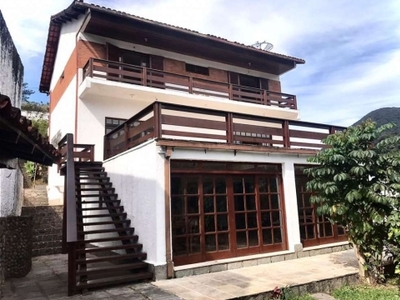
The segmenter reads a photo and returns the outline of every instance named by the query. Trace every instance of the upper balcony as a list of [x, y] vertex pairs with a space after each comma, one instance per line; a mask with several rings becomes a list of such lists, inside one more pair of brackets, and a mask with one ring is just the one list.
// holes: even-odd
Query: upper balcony
[[[248, 105], [260, 113], [260, 108], [268, 108], [272, 110], [271, 114], [263, 113], [260, 114], [291, 119], [297, 119], [297, 103], [295, 95], [281, 93], [270, 91], [265, 89], [243, 86], [230, 83], [225, 83], [184, 75], [123, 63], [106, 60], [91, 58], [83, 68], [83, 83], [88, 79], [95, 81], [98, 84], [103, 84], [101, 91], [103, 97], [105, 92], [104, 85], [126, 87], [143, 92], [138, 86], [145, 87], [147, 92], [156, 93], [167, 94], [171, 92], [177, 97], [188, 97], [190, 94], [210, 101], [214, 100], [218, 101], [222, 100], [230, 106], [234, 106], [239, 103]], [[203, 106], [213, 109], [212, 104], [208, 104]], [[139, 98], [142, 102], [145, 95], [142, 93]], [[152, 96], [153, 102], [160, 97]], [[85, 93], [81, 88], [80, 97]], [[237, 111], [243, 112], [242, 108], [238, 107]], [[111, 93], [117, 98], [118, 93]]]

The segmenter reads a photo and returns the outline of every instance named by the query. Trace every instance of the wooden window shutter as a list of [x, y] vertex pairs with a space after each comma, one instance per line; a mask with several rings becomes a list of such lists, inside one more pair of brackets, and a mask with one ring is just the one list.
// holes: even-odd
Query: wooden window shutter
[[151, 55], [151, 60], [150, 58], [151, 64], [150, 68], [163, 71], [164, 69], [164, 58], [160, 56]]
[[229, 82], [232, 84], [239, 85], [239, 74], [233, 72], [229, 72]]
[[260, 78], [260, 85], [261, 89], [268, 90], [268, 83], [269, 85], [268, 79], [262, 78]]
[[107, 60], [118, 62], [119, 62], [120, 54], [120, 48], [109, 43], [106, 43]]

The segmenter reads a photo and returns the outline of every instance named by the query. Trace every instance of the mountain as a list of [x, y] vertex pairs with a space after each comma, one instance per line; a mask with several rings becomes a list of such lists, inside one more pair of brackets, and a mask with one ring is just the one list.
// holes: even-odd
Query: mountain
[[397, 126], [387, 131], [385, 135], [391, 135], [393, 134], [400, 135], [400, 107], [387, 107], [385, 108], [381, 108], [373, 111], [369, 113], [363, 117], [353, 125], [357, 125], [362, 122], [368, 120], [366, 119], [370, 119], [376, 122], [378, 127], [385, 124], [392, 122], [396, 124]]

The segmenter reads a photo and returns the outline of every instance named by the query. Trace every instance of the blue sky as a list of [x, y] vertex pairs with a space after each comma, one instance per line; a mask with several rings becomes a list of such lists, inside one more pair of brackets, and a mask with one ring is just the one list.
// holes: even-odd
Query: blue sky
[[[306, 59], [306, 65], [299, 65], [297, 69], [282, 76], [282, 92], [297, 95], [302, 120], [343, 125], [350, 125], [372, 110], [384, 107], [400, 106], [400, 2], [396, 0], [377, 1], [361, 0], [355, 1], [345, 0], [310, 0], [306, 1], [292, 0], [279, 1], [267, 0], [141, 0], [110, 0], [106, 1], [92, 0], [97, 4], [113, 8], [151, 19], [219, 36], [246, 44], [252, 44], [257, 41], [266, 40], [274, 45], [273, 51]], [[67, 7], [73, 0], [14, 0], [12, 1], [1, 1], [0, 6], [25, 67], [25, 80], [36, 93], [31, 96], [31, 100], [48, 101], [47, 96], [38, 92], [39, 83], [50, 16]]]

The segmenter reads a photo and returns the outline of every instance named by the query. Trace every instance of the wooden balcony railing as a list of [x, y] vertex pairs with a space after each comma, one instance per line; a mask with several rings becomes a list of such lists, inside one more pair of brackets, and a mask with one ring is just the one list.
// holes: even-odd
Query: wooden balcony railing
[[209, 142], [232, 145], [249, 145], [280, 149], [307, 149], [318, 150], [325, 146], [320, 141], [330, 134], [346, 128], [329, 125], [253, 116], [222, 111], [194, 108], [157, 102], [155, 102], [104, 136], [104, 159], [112, 157], [127, 150], [154, 138], [161, 138], [179, 140]]
[[174, 90], [187, 93], [225, 98], [238, 101], [290, 109], [297, 109], [296, 95], [293, 95], [275, 92], [262, 89], [242, 86], [214, 81], [157, 70], [123, 63], [91, 58], [83, 68], [83, 79], [90, 77], [100, 78], [108, 80], [145, 86], [159, 89]]

